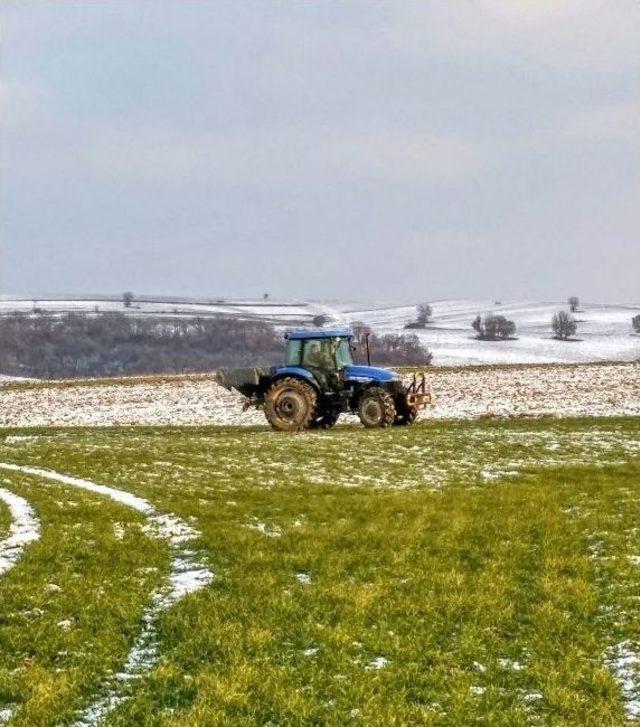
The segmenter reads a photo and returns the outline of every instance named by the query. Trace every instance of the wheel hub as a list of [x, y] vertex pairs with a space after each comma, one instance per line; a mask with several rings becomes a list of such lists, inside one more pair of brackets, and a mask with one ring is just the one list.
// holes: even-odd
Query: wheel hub
[[304, 409], [304, 399], [296, 392], [288, 391], [282, 393], [277, 402], [276, 409], [279, 416], [290, 422], [295, 422], [301, 415]]
[[364, 415], [368, 420], [373, 422], [379, 420], [381, 416], [382, 412], [381, 406], [378, 402], [374, 401], [369, 401], [364, 408]]

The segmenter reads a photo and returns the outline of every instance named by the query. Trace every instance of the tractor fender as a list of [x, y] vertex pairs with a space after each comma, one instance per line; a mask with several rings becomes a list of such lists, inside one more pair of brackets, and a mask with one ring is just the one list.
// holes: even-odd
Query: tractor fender
[[311, 372], [303, 367], [293, 366], [286, 366], [282, 367], [278, 367], [272, 375], [269, 383], [272, 384], [280, 379], [289, 377], [301, 379], [312, 386], [315, 390], [319, 392], [320, 388], [317, 381]]

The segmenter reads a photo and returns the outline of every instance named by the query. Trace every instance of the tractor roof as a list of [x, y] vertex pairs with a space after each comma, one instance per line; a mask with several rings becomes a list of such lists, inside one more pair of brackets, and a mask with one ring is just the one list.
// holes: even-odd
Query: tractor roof
[[353, 337], [353, 333], [349, 328], [329, 329], [317, 328], [315, 329], [295, 329], [285, 333], [285, 338], [293, 340], [320, 339]]

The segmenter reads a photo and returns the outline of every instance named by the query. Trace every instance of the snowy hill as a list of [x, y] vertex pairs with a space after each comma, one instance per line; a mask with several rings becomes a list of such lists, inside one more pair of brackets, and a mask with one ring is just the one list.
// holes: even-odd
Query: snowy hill
[[[552, 339], [550, 324], [553, 313], [566, 307], [565, 303], [509, 302], [500, 305], [490, 301], [450, 300], [432, 302], [433, 320], [426, 329], [414, 331], [434, 353], [434, 365], [445, 365], [524, 363], [570, 363], [604, 361], [631, 361], [640, 359], [640, 335], [634, 334], [630, 320], [640, 312], [640, 306], [592, 305], [584, 304], [576, 314], [578, 325], [577, 340], [564, 342]], [[41, 300], [0, 298], [0, 316], [14, 312], [31, 313], [35, 310], [56, 314], [71, 312], [124, 312], [129, 315], [174, 318], [207, 317], [223, 315], [245, 319], [263, 320], [283, 329], [289, 326], [310, 325], [315, 315], [323, 313], [335, 324], [348, 324], [357, 320], [369, 324], [376, 333], [399, 333], [415, 315], [415, 306], [366, 305], [343, 302], [333, 302], [195, 299], [160, 297], [141, 297], [135, 300], [131, 308], [125, 308], [120, 297], [94, 296], [84, 299], [71, 297]], [[477, 314], [500, 313], [517, 324], [516, 341], [477, 341], [470, 324]]]
[[[557, 341], [552, 336], [550, 323], [553, 313], [567, 307], [557, 303], [513, 303], [497, 304], [489, 302], [461, 300], [433, 302], [433, 320], [425, 330], [414, 331], [434, 353], [434, 364], [441, 365], [523, 363], [570, 363], [604, 361], [631, 361], [640, 359], [640, 336], [633, 332], [631, 318], [640, 312], [640, 307], [631, 307], [607, 305], [582, 306], [574, 316], [579, 323], [575, 341]], [[408, 320], [415, 318], [415, 307], [404, 307], [350, 311], [347, 316], [351, 320], [362, 320], [381, 333], [399, 332]], [[504, 341], [480, 341], [475, 338], [471, 323], [475, 315], [500, 314], [515, 322], [517, 327], [516, 340]]]

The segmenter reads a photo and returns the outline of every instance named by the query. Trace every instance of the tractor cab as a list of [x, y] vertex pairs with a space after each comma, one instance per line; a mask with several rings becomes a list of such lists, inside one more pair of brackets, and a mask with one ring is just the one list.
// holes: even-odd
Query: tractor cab
[[337, 372], [353, 365], [352, 350], [352, 344], [353, 334], [347, 329], [320, 329], [318, 330], [296, 330], [288, 332], [285, 336], [287, 342], [285, 356], [285, 366], [321, 370], [329, 372]]
[[[357, 384], [361, 385], [366, 383], [382, 385], [400, 381], [400, 376], [392, 370], [368, 365], [354, 364], [353, 353], [356, 349], [353, 331], [346, 329], [299, 329], [286, 332], [285, 337], [287, 342], [285, 366], [278, 369], [278, 373], [298, 375], [307, 378], [315, 377], [322, 389], [330, 388], [328, 382], [340, 380], [344, 384]], [[369, 355], [367, 343], [367, 359]]]

